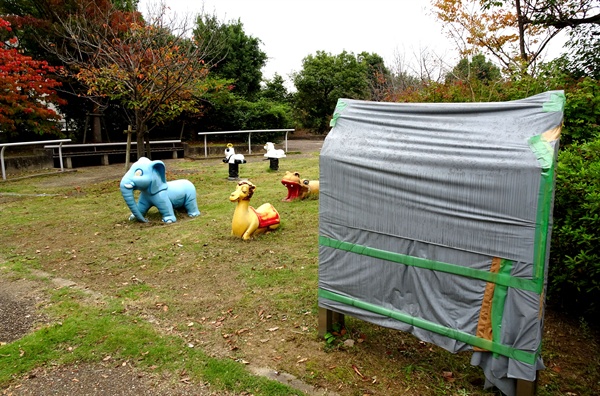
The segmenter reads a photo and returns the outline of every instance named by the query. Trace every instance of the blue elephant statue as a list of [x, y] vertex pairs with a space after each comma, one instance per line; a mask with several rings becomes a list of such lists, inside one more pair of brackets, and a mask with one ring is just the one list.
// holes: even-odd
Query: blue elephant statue
[[[163, 222], [169, 223], [176, 222], [174, 209], [185, 208], [189, 216], [194, 217], [200, 215], [197, 203], [195, 186], [188, 180], [183, 179], [166, 182], [166, 167], [162, 161], [152, 161], [145, 157], [141, 157], [138, 161], [132, 164], [129, 170], [122, 178], [120, 184], [120, 190], [124, 199], [132, 213], [130, 220], [136, 219], [141, 222], [149, 222], [144, 216], [153, 205], [161, 213]], [[140, 190], [138, 202], [135, 201], [134, 190]]]

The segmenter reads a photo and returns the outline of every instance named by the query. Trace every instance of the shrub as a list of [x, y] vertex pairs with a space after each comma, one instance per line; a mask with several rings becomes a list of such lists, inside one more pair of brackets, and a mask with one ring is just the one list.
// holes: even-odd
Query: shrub
[[549, 302], [577, 315], [582, 315], [591, 320], [597, 319], [600, 309], [600, 196], [600, 137], [587, 143], [580, 144], [576, 143], [560, 152], [557, 170], [554, 218], [549, 276]]

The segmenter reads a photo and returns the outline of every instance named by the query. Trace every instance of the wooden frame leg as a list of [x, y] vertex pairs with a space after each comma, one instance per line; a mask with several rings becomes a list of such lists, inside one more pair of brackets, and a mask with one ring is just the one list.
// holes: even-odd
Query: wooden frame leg
[[319, 307], [318, 320], [318, 336], [322, 337], [328, 332], [332, 329], [334, 323], [338, 323], [344, 325], [345, 318], [343, 314], [330, 310], [325, 308]]
[[535, 396], [537, 392], [537, 375], [535, 381], [528, 381], [520, 379], [516, 379], [516, 396]]

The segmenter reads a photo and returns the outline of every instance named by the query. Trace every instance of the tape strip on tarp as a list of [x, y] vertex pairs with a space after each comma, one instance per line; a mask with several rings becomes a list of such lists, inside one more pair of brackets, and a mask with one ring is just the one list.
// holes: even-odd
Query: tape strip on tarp
[[432, 270], [481, 280], [495, 284], [538, 293], [541, 292], [540, 288], [541, 280], [533, 280], [515, 277], [505, 273], [495, 273], [443, 262], [426, 259], [402, 254], [338, 240], [323, 236], [319, 236], [319, 245], [353, 253], [410, 266]]
[[353, 298], [319, 288], [318, 293], [319, 297], [371, 312], [403, 322], [465, 343], [495, 353], [529, 364], [534, 365], [539, 354], [520, 350], [492, 341], [477, 337], [471, 334], [454, 329], [449, 328], [435, 323], [408, 315], [404, 313], [379, 306]]
[[564, 92], [555, 92], [550, 95], [550, 101], [543, 103], [543, 111], [548, 112], [554, 112], [563, 111], [566, 103], [566, 97]]
[[337, 120], [348, 104], [344, 101], [340, 99], [338, 99], [338, 101], [334, 110], [334, 113], [331, 120], [330, 121], [330, 127], [335, 127]]
[[543, 277], [545, 272], [550, 214], [552, 203], [555, 166], [554, 151], [551, 145], [546, 139], [547, 133], [531, 137], [528, 141], [529, 146], [536, 157], [542, 169], [538, 197], [536, 220], [536, 227], [534, 239], [533, 276], [538, 282], [538, 288], [536, 291], [539, 295], [543, 290]]

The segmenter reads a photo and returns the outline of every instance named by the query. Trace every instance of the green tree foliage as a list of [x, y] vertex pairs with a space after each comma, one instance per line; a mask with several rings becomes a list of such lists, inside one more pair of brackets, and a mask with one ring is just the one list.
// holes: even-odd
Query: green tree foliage
[[369, 99], [368, 69], [366, 63], [358, 61], [357, 57], [353, 54], [345, 51], [335, 56], [322, 51], [317, 51], [316, 55], [309, 55], [303, 59], [302, 70], [293, 75], [293, 81], [297, 91], [295, 97], [295, 108], [298, 120], [304, 127], [319, 133], [325, 132], [329, 127], [329, 120], [339, 98], [362, 99]]
[[261, 89], [262, 67], [266, 64], [267, 56], [260, 48], [261, 41], [257, 38], [248, 35], [243, 31], [243, 23], [239, 20], [228, 23], [220, 23], [215, 16], [206, 15], [198, 17], [194, 31], [194, 36], [198, 38], [207, 36], [217, 38], [213, 43], [218, 43], [217, 54], [218, 61], [212, 72], [222, 78], [232, 80], [234, 93], [249, 100], [254, 99]]
[[[194, 131], [227, 131], [273, 129], [293, 128], [292, 114], [290, 104], [265, 98], [261, 98], [255, 101], [250, 101], [230, 93], [216, 91], [206, 95], [201, 116], [189, 122], [194, 126]], [[273, 135], [266, 134], [253, 134], [253, 139], [268, 141], [276, 141], [281, 138], [281, 134]], [[220, 135], [224, 140], [235, 141], [248, 138], [246, 136], [231, 134], [233, 135]]]
[[[226, 131], [291, 128], [291, 118], [290, 95], [284, 85], [283, 77], [276, 75], [262, 84], [262, 69], [268, 56], [260, 49], [260, 40], [245, 34], [241, 20], [223, 24], [213, 16], [204, 16], [197, 18], [194, 37], [214, 37], [213, 42], [224, 43], [216, 52], [219, 60], [211, 71], [211, 79], [228, 87], [229, 91], [208, 92], [203, 98], [199, 98], [198, 105], [202, 107], [201, 117], [190, 118], [188, 114], [189, 124], [198, 131]], [[221, 136], [227, 139], [235, 140], [240, 139], [241, 135]], [[258, 140], [264, 138], [257, 135]]]
[[564, 128], [562, 134], [557, 173], [549, 282], [549, 301], [574, 315], [582, 315], [588, 319], [597, 322], [600, 311], [600, 137], [600, 86], [597, 80], [587, 77], [567, 86]]
[[597, 322], [600, 311], [600, 136], [586, 143], [576, 143], [560, 152], [557, 172], [556, 191], [549, 283], [549, 301], [574, 315], [582, 315]]
[[566, 87], [567, 103], [565, 109], [564, 132], [561, 138], [561, 146], [566, 147], [575, 143], [582, 144], [600, 138], [600, 86], [599, 81], [590, 77], [586, 77]]
[[380, 55], [373, 53], [363, 52], [358, 55], [358, 60], [366, 65], [366, 69], [370, 95], [368, 99], [376, 101], [384, 100], [384, 96], [382, 94], [382, 86], [387, 86], [387, 83], [393, 79], [393, 77], [391, 73], [385, 65], [383, 59]]
[[271, 80], [266, 80], [264, 88], [260, 91], [260, 97], [274, 102], [285, 103], [289, 103], [291, 96], [284, 84], [284, 78], [277, 73], [276, 72]]
[[477, 54], [472, 57], [472, 59], [462, 58], [452, 71], [446, 75], [446, 82], [453, 82], [458, 80], [463, 81], [478, 80], [485, 83], [491, 83], [500, 80], [501, 76], [500, 69], [491, 62], [487, 60], [483, 54]]
[[600, 25], [586, 25], [578, 26], [571, 31], [568, 41], [565, 46], [568, 50], [568, 54], [565, 56], [569, 59], [568, 67], [571, 73], [577, 77], [589, 76], [596, 79], [600, 79]]

